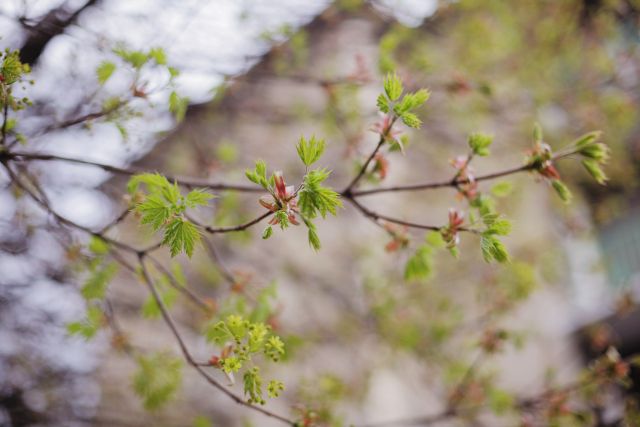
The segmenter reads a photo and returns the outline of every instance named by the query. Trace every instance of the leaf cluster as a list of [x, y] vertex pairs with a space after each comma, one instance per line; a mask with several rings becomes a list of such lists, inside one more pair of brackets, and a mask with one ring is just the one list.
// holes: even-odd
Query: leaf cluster
[[[221, 370], [228, 374], [237, 372], [247, 365], [253, 366], [245, 370], [243, 377], [245, 395], [249, 396], [249, 403], [255, 403], [264, 404], [263, 393], [263, 381], [258, 367], [254, 366], [256, 357], [261, 355], [277, 363], [285, 354], [285, 345], [281, 338], [273, 333], [270, 326], [262, 322], [253, 322], [235, 314], [230, 314], [225, 319], [210, 324], [205, 331], [205, 336], [208, 341], [231, 349], [229, 353], [220, 359], [217, 365]], [[285, 387], [280, 381], [270, 381], [268, 387], [268, 397], [277, 397]]]
[[426, 89], [421, 89], [412, 93], [406, 93], [401, 99], [404, 89], [401, 79], [394, 73], [389, 73], [384, 80], [383, 86], [385, 91], [379, 95], [377, 99], [377, 105], [380, 111], [386, 114], [392, 113], [396, 117], [400, 118], [405, 125], [414, 128], [420, 128], [422, 122], [419, 118], [413, 111], [426, 102], [430, 96], [430, 92]]
[[149, 225], [154, 232], [162, 230], [164, 234], [162, 244], [169, 247], [172, 258], [183, 251], [190, 257], [192, 257], [195, 246], [200, 240], [201, 236], [198, 227], [192, 223], [184, 216], [187, 209], [206, 205], [214, 196], [201, 189], [196, 189], [183, 196], [176, 183], [171, 184], [163, 175], [147, 173], [133, 176], [130, 180], [128, 186], [129, 193], [134, 195], [138, 194], [140, 184], [144, 184], [147, 188], [147, 194], [142, 195], [142, 200], [136, 203], [133, 209], [141, 217], [141, 224]]

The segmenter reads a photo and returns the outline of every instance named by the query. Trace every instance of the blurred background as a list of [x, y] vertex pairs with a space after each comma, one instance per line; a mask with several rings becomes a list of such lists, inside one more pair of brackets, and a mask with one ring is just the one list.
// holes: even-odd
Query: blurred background
[[[640, 351], [640, 313], [634, 304], [640, 290], [640, 87], [640, 3], [635, 0], [448, 1], [172, 0], [4, 0], [0, 5], [0, 48], [21, 49], [21, 60], [32, 65], [33, 85], [24, 89], [34, 105], [19, 114], [18, 130], [26, 139], [21, 149], [210, 180], [243, 183], [245, 169], [260, 157], [294, 183], [303, 174], [294, 147], [301, 135], [325, 137], [328, 145], [322, 164], [333, 170], [330, 182], [337, 189], [347, 184], [378, 139], [369, 129], [378, 118], [376, 103], [384, 74], [395, 70], [409, 89], [430, 88], [432, 97], [420, 112], [423, 128], [403, 131], [409, 138], [406, 155], [389, 152], [387, 173], [371, 177], [366, 186], [406, 184], [451, 178], [450, 159], [467, 153], [467, 135], [477, 130], [495, 135], [492, 156], [473, 165], [479, 175], [522, 164], [535, 121], [541, 123], [546, 142], [558, 150], [582, 133], [599, 128], [612, 151], [606, 187], [599, 186], [572, 160], [557, 164], [574, 197], [572, 205], [563, 205], [546, 184], [526, 174], [510, 177], [511, 187], [482, 183], [482, 190], [496, 194], [497, 207], [513, 221], [513, 232], [506, 240], [514, 262], [502, 267], [483, 262], [476, 238], [463, 238], [460, 259], [437, 253], [430, 277], [406, 284], [402, 270], [412, 251], [386, 252], [390, 237], [349, 205], [318, 226], [324, 248], [317, 254], [307, 246], [304, 230], [286, 230], [263, 242], [260, 227], [233, 235], [215, 236], [191, 260], [160, 253], [164, 265], [181, 265], [189, 287], [209, 299], [217, 316], [235, 309], [259, 310], [288, 343], [288, 360], [274, 372], [288, 386], [283, 397], [268, 403], [277, 412], [315, 410], [320, 425], [357, 425], [443, 411], [448, 391], [474, 366], [474, 377], [467, 400], [498, 405], [511, 397], [530, 396], [552, 384], [570, 383], [594, 357], [615, 345], [624, 357]], [[148, 309], [148, 295], [135, 278], [121, 271], [109, 285], [109, 311], [120, 327], [118, 334], [105, 327], [90, 341], [69, 334], [66, 325], [85, 316], [85, 302], [79, 290], [86, 273], [78, 268], [79, 248], [87, 237], [61, 226], [35, 204], [15, 193], [3, 169], [0, 193], [0, 426], [212, 426], [278, 425], [240, 408], [186, 369], [179, 396], [161, 411], [146, 412], [130, 388], [136, 365], [122, 348], [123, 337], [141, 350], [178, 350], [159, 315]], [[37, 180], [59, 214], [98, 231], [127, 212], [126, 180], [96, 167], [58, 162], [29, 162], [22, 171]], [[169, 65], [179, 70], [175, 90], [190, 101], [179, 124], [169, 110], [161, 75], [144, 75], [149, 96], [127, 100], [128, 110], [76, 121], [103, 109], [106, 101], [131, 92], [131, 77], [118, 71], [104, 86], [95, 79], [101, 61], [116, 58], [112, 49], [125, 45], [133, 49], [164, 48]], [[450, 188], [427, 192], [372, 195], [362, 199], [369, 208], [421, 223], [444, 224], [449, 207], [468, 209]], [[254, 194], [220, 193], [211, 208], [198, 213], [200, 222], [232, 226], [262, 212]], [[199, 334], [206, 319], [168, 288], [162, 292], [196, 354], [206, 360], [214, 350]], [[636, 398], [633, 386], [603, 398], [593, 425], [619, 425], [626, 397]], [[440, 425], [519, 426], [520, 415], [476, 412], [470, 418], [446, 420]], [[143, 245], [156, 241], [130, 215], [109, 229], [112, 237]], [[478, 342], [499, 329], [510, 333], [504, 349], [497, 354], [479, 356]]]

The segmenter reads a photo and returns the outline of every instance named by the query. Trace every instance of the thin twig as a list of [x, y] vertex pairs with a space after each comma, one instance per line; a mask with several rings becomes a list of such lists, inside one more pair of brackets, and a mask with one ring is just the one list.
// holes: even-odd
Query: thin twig
[[[21, 159], [43, 161], [61, 161], [92, 166], [97, 167], [111, 173], [129, 176], [147, 172], [149, 171], [143, 168], [131, 167], [123, 168], [94, 161], [68, 157], [51, 154], [41, 153], [13, 152], [4, 154], [8, 159]], [[254, 192], [258, 193], [265, 192], [261, 187], [238, 184], [216, 183], [197, 178], [165, 175], [168, 180], [183, 186], [199, 187], [206, 188], [213, 190], [224, 190], [244, 192]]]
[[264, 219], [272, 215], [274, 213], [271, 211], [267, 211], [261, 215], [247, 222], [238, 225], [232, 226], [213, 227], [206, 225], [201, 225], [203, 229], [207, 232], [212, 234], [234, 232], [241, 231], [245, 230], [254, 225], [258, 223]]
[[[387, 187], [381, 187], [367, 190], [351, 191], [352, 197], [359, 197], [382, 193], [395, 192], [418, 191], [449, 187], [453, 188], [471, 182], [467, 179], [459, 180], [457, 175], [454, 179], [425, 183]], [[526, 164], [521, 166], [479, 176], [474, 178], [474, 181], [482, 181], [491, 180], [518, 173], [534, 170], [534, 165]], [[571, 152], [554, 156], [552, 160], [560, 160], [576, 153]]]
[[394, 125], [398, 118], [399, 117], [394, 115], [389, 124], [387, 128], [381, 133], [380, 138], [375, 148], [360, 169], [358, 173], [347, 186], [342, 192], [342, 193], [347, 195], [352, 194], [352, 189], [355, 187], [366, 172], [369, 165], [385, 142]]
[[[387, 222], [405, 226], [411, 228], [426, 230], [440, 231], [443, 226], [439, 226], [423, 224], [407, 221], [381, 214], [366, 207], [357, 201], [354, 196], [342, 196], [350, 202], [364, 215], [380, 225], [378, 221], [382, 220]], [[457, 231], [468, 232], [478, 234], [480, 231], [471, 228], [459, 227]]]

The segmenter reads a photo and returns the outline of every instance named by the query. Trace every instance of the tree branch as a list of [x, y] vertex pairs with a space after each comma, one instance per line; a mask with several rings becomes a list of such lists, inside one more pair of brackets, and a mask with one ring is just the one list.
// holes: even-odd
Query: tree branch
[[[134, 167], [123, 168], [94, 161], [42, 153], [13, 152], [4, 154], [6, 158], [18, 160], [22, 159], [42, 161], [60, 161], [97, 167], [111, 173], [128, 176], [148, 172], [147, 169]], [[169, 181], [173, 181], [182, 186], [207, 188], [213, 190], [248, 192], [253, 192], [260, 193], [265, 192], [261, 187], [237, 184], [213, 183], [206, 180], [195, 178], [165, 175]]]

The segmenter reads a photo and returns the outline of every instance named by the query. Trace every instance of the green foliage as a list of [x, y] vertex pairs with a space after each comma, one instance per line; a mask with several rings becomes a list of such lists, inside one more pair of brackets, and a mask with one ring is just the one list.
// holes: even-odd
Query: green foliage
[[81, 293], [84, 298], [88, 300], [95, 299], [103, 299], [105, 295], [108, 283], [113, 279], [118, 270], [118, 265], [114, 262], [104, 264], [100, 263], [91, 263], [89, 271], [89, 276], [84, 283], [81, 289]]
[[116, 65], [110, 61], [101, 62], [96, 71], [97, 79], [98, 77], [98, 82], [102, 85], [106, 83], [112, 75], [116, 69]]
[[589, 173], [599, 184], [604, 185], [608, 179], [606, 175], [600, 167], [598, 161], [591, 159], [584, 159], [581, 163]]
[[285, 348], [284, 343], [279, 336], [273, 335], [268, 338], [264, 345], [264, 354], [274, 362], [278, 362], [285, 354]]
[[405, 95], [401, 101], [394, 106], [394, 110], [399, 116], [404, 118], [405, 114], [409, 112], [418, 108], [428, 100], [430, 96], [430, 92], [425, 89], [421, 89], [414, 93], [409, 93]]
[[395, 101], [399, 99], [402, 94], [403, 90], [403, 85], [399, 77], [394, 72], [393, 74], [389, 73], [384, 80], [383, 85], [385, 94], [390, 101]]
[[114, 53], [127, 63], [137, 70], [139, 70], [145, 65], [152, 61], [161, 66], [167, 66], [167, 58], [164, 49], [157, 47], [152, 48], [147, 51], [139, 50], [132, 50], [123, 45], [120, 45], [113, 50]]
[[469, 134], [468, 143], [474, 155], [483, 156], [487, 156], [490, 154], [489, 147], [493, 141], [493, 137], [489, 135], [481, 133], [474, 133], [470, 135]]
[[258, 367], [253, 367], [245, 372], [243, 378], [244, 390], [245, 396], [249, 396], [248, 402], [251, 403], [264, 404], [265, 400], [263, 399], [262, 386], [262, 379], [260, 375]]
[[262, 239], [266, 239], [265, 240], [271, 237], [273, 233], [273, 229], [271, 226], [267, 226], [264, 230], [262, 234]]
[[418, 117], [418, 116], [412, 113], [408, 112], [407, 112], [403, 114], [402, 114], [401, 118], [404, 124], [410, 127], [415, 128], [420, 128], [422, 123], [422, 122]]
[[162, 244], [168, 246], [172, 257], [176, 256], [181, 252], [185, 252], [189, 258], [192, 256], [196, 245], [199, 241], [201, 237], [198, 229], [194, 224], [183, 218], [173, 218], [166, 226]]
[[6, 85], [11, 85], [21, 80], [23, 75], [30, 72], [30, 68], [28, 64], [22, 64], [19, 57], [19, 51], [11, 51], [7, 49], [3, 54], [2, 66], [0, 68], [0, 75], [1, 77], [0, 82]]
[[310, 245], [314, 250], [318, 251], [321, 247], [320, 241], [315, 224], [311, 221], [304, 217], [303, 218], [304, 222], [308, 229], [308, 240]]
[[431, 275], [432, 269], [432, 257], [433, 251], [431, 245], [421, 245], [416, 251], [413, 256], [411, 256], [405, 266], [404, 277], [406, 281], [421, 280], [425, 280]]
[[536, 122], [534, 125], [533, 134], [533, 138], [534, 142], [542, 142], [543, 138], [543, 132], [541, 127], [539, 123]]
[[509, 196], [513, 190], [513, 184], [508, 181], [503, 181], [495, 184], [491, 187], [491, 194], [496, 197], [500, 198]]
[[513, 408], [515, 401], [512, 395], [502, 390], [495, 388], [491, 388], [488, 393], [488, 399], [489, 405], [492, 411], [497, 415], [503, 415], [509, 410]]
[[88, 340], [94, 337], [104, 323], [104, 315], [102, 310], [96, 305], [89, 305], [87, 308], [86, 317], [80, 321], [72, 322], [67, 324], [67, 332], [71, 335], [79, 335]]
[[384, 95], [386, 94], [380, 94], [377, 98], [377, 106], [380, 111], [384, 113], [389, 113], [390, 109], [391, 108], [389, 99]]
[[600, 131], [595, 131], [586, 134], [577, 139], [573, 144], [578, 153], [583, 157], [582, 164], [589, 174], [595, 179], [598, 184], [605, 185], [608, 179], [606, 175], [602, 169], [602, 165], [606, 164], [610, 158], [609, 149], [605, 144], [597, 142], [601, 135]]
[[150, 49], [148, 53], [148, 57], [152, 59], [159, 65], [166, 65], [167, 63], [167, 57], [165, 52], [163, 48], [157, 47], [155, 47]]
[[421, 89], [413, 93], [408, 93], [400, 100], [404, 89], [401, 81], [397, 75], [389, 73], [386, 77], [383, 84], [385, 92], [379, 95], [376, 102], [379, 110], [386, 114], [392, 112], [396, 117], [401, 119], [405, 125], [414, 128], [420, 128], [422, 122], [417, 115], [412, 112], [423, 104], [429, 99], [430, 95], [429, 91], [425, 89]]
[[325, 143], [323, 139], [317, 139], [313, 135], [309, 140], [305, 140], [305, 138], [301, 137], [299, 142], [297, 146], [296, 146], [298, 154], [303, 163], [307, 166], [309, 166], [314, 163], [320, 158], [324, 151], [325, 147]]
[[[28, 64], [22, 64], [19, 55], [19, 51], [12, 51], [7, 47], [0, 55], [0, 108], [7, 111], [19, 111], [33, 104], [27, 97], [17, 97], [13, 95], [14, 86], [18, 83], [24, 83], [24, 79], [26, 74], [30, 73], [30, 68]], [[17, 120], [5, 117], [6, 121], [2, 123], [3, 132], [7, 134], [11, 132], [17, 124]], [[16, 141], [22, 143], [26, 142], [26, 138], [22, 133], [15, 134]]]
[[480, 242], [482, 254], [485, 261], [488, 262], [494, 260], [500, 263], [503, 263], [509, 261], [509, 256], [505, 246], [496, 236], [496, 233], [492, 232], [483, 232], [481, 236]]
[[[282, 339], [278, 336], [273, 334], [270, 327], [262, 322], [258, 321], [253, 322], [237, 314], [230, 314], [224, 319], [210, 324], [205, 331], [205, 336], [207, 340], [225, 348], [231, 348], [232, 355], [228, 354], [220, 359], [217, 366], [227, 374], [238, 372], [247, 365], [254, 365], [254, 356], [263, 354], [274, 362], [278, 362], [285, 355], [285, 348]], [[263, 380], [260, 374], [260, 369], [256, 366], [252, 366], [243, 373], [244, 394], [249, 397], [248, 402], [253, 403], [264, 404], [263, 393]], [[280, 381], [270, 381], [268, 389], [268, 397], [277, 397], [279, 393], [284, 387]]]
[[330, 188], [321, 185], [329, 176], [331, 172], [323, 168], [313, 170], [305, 175], [302, 189], [299, 191], [298, 202], [301, 212], [306, 218], [311, 219], [317, 218], [318, 214], [324, 219], [328, 213], [335, 216], [338, 208], [343, 207], [338, 193]]
[[190, 258], [192, 256], [196, 245], [201, 238], [199, 229], [184, 216], [187, 209], [206, 205], [213, 196], [205, 191], [199, 189], [193, 190], [183, 197], [176, 183], [172, 184], [163, 175], [147, 173], [133, 176], [128, 183], [128, 191], [133, 194], [137, 193], [141, 184], [146, 185], [148, 192], [143, 199], [134, 206], [134, 210], [141, 215], [141, 224], [149, 224], [153, 231], [164, 230], [162, 244], [168, 246], [172, 257], [184, 251]]
[[142, 399], [145, 409], [150, 410], [154, 410], [158, 409], [174, 397], [182, 382], [182, 361], [166, 353], [156, 353], [146, 357], [142, 356], [138, 358], [138, 369], [133, 377], [133, 388], [137, 395]]
[[511, 231], [511, 223], [506, 219], [495, 213], [487, 213], [482, 216], [482, 220], [486, 227], [484, 234], [499, 235], [503, 236], [508, 235]]
[[279, 397], [279, 396], [284, 389], [284, 384], [280, 381], [275, 380], [271, 380], [268, 385], [267, 387], [268, 395], [270, 398], [274, 398]]
[[562, 181], [558, 180], [552, 180], [551, 183], [553, 188], [563, 202], [568, 203], [570, 202], [572, 198], [572, 194], [568, 188]]
[[107, 242], [99, 237], [95, 236], [92, 236], [88, 244], [88, 248], [92, 254], [97, 256], [106, 255], [109, 251], [109, 246]]
[[181, 122], [184, 118], [189, 104], [189, 98], [179, 96], [177, 92], [173, 90], [169, 97], [169, 110], [174, 116], [177, 122]]
[[266, 163], [262, 160], [257, 160], [255, 163], [255, 167], [253, 171], [247, 169], [245, 172], [245, 176], [252, 182], [261, 186], [266, 190], [269, 190], [270, 182], [267, 178], [266, 173]]

